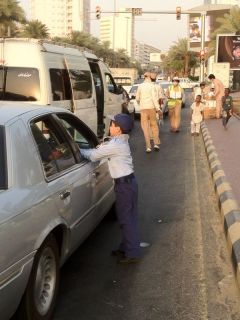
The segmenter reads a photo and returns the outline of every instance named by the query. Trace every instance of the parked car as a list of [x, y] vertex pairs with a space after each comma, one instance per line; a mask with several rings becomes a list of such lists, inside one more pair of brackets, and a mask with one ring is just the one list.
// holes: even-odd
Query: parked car
[[[19, 38], [2, 38], [0, 41], [0, 100], [11, 101], [17, 101], [33, 103], [39, 105], [52, 105], [56, 107], [61, 107], [70, 110], [82, 120], [100, 137], [108, 133], [109, 125], [110, 121], [107, 116], [109, 114], [113, 115], [121, 112], [121, 94], [108, 66], [93, 53], [85, 51], [81, 47], [64, 44], [46, 40]], [[19, 54], [11, 54], [16, 51]]]
[[14, 104], [0, 103], [0, 275], [0, 312], [2, 320], [8, 319], [17, 311], [20, 319], [31, 320], [50, 319], [56, 299], [59, 283], [59, 268], [76, 248], [81, 244], [109, 210], [115, 201], [112, 180], [109, 175], [106, 161], [93, 163], [86, 160], [81, 156], [80, 149], [93, 148], [99, 143], [95, 134], [81, 121], [69, 111], [59, 108], [28, 105], [15, 102]]
[[180, 82], [180, 86], [184, 89], [192, 89], [197, 86], [200, 85], [198, 84], [200, 83], [196, 82], [193, 81], [188, 78], [179, 78]]

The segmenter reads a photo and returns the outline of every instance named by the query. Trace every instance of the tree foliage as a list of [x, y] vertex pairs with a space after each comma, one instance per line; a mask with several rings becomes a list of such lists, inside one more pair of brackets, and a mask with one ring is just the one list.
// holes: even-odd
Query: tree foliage
[[35, 38], [38, 39], [46, 39], [50, 36], [49, 35], [48, 29], [46, 25], [37, 20], [32, 20], [28, 22], [23, 29], [23, 30], [20, 34], [21, 37]]
[[226, 14], [225, 13], [223, 17], [216, 18], [218, 19], [216, 20], [219, 25], [219, 27], [213, 32], [211, 36], [210, 49], [209, 55], [214, 54], [216, 46], [216, 36], [219, 34], [230, 34], [228, 33], [240, 34], [240, 7], [238, 6], [233, 6], [230, 10], [230, 12]]
[[17, 23], [23, 23], [26, 21], [25, 16], [24, 10], [22, 8], [19, 4], [19, 2], [15, 0], [0, 0], [0, 36], [2, 37], [10, 35], [15, 35], [17, 32]]
[[188, 50], [188, 42], [187, 38], [182, 38], [184, 39], [180, 39], [171, 46], [169, 50], [167, 55], [163, 61], [163, 66], [165, 70], [166, 71], [172, 75], [177, 74], [182, 76], [186, 76], [190, 75], [190, 72], [192, 68], [194, 69], [198, 64], [198, 60], [196, 55], [197, 54]]

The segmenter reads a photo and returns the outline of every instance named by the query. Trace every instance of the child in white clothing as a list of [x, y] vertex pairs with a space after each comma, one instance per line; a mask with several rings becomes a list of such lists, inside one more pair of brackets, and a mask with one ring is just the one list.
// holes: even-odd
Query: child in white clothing
[[196, 134], [197, 135], [199, 135], [200, 129], [200, 125], [203, 119], [203, 113], [204, 105], [201, 101], [201, 95], [197, 95], [195, 101], [191, 106], [191, 134], [192, 136]]

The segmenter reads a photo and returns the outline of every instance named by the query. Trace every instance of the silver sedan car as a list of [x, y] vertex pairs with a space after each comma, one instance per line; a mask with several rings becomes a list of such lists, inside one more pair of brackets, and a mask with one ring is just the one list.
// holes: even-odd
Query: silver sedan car
[[0, 104], [0, 308], [1, 320], [9, 319], [16, 310], [21, 319], [50, 319], [56, 299], [59, 283], [59, 268], [73, 251], [77, 248], [96, 226], [113, 205], [114, 201], [113, 182], [109, 175], [106, 161], [94, 163], [90, 162], [81, 157], [80, 149], [95, 147], [98, 143], [97, 138], [89, 128], [70, 112], [57, 108], [15, 104]]

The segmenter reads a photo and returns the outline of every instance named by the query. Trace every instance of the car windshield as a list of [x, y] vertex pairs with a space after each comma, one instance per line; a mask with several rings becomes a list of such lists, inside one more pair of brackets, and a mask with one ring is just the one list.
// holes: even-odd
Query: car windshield
[[0, 190], [6, 189], [7, 176], [6, 173], [6, 155], [5, 144], [5, 140], [4, 127], [2, 126], [0, 126]]

